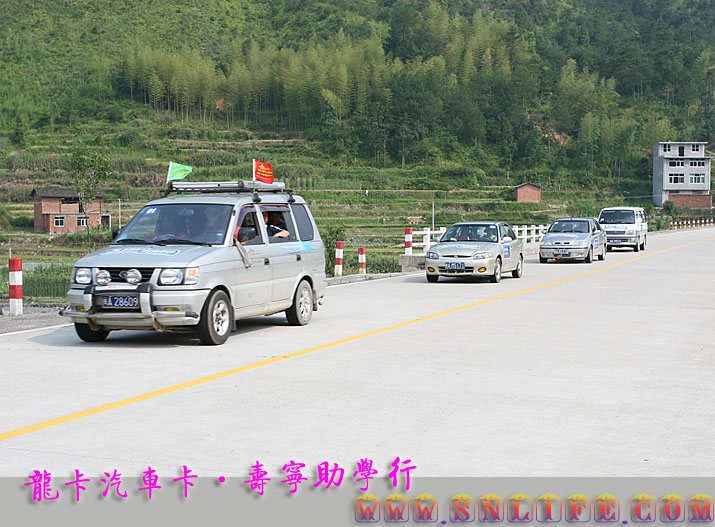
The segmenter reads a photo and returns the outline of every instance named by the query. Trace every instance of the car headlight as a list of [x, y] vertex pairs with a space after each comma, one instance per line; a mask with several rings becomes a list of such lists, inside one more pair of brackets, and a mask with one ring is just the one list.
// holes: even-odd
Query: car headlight
[[580, 246], [585, 247], [589, 245], [589, 240], [587, 239], [585, 239], [579, 242], [579, 244]]
[[183, 269], [171, 268], [167, 269], [163, 269], [160, 274], [159, 279], [159, 283], [162, 285], [179, 285], [183, 282], [184, 274]]
[[473, 255], [473, 259], [477, 260], [481, 259], [485, 259], [491, 257], [491, 253], [487, 252], [478, 252]]
[[435, 260], [440, 258], [439, 254], [435, 252], [433, 252], [429, 251], [431, 252], [427, 252], [426, 258], [429, 259]]
[[111, 276], [109, 272], [110, 271], [103, 270], [99, 270], [101, 271], [98, 271], [95, 278], [98, 285], [107, 285], [111, 280]]
[[199, 267], [193, 267], [185, 269], [177, 268], [170, 268], [162, 270], [159, 276], [159, 285], [179, 285], [183, 284], [188, 285], [194, 285], [198, 283], [199, 275]]
[[78, 284], [90, 284], [92, 280], [92, 272], [90, 268], [74, 268], [73, 270], [74, 278], [74, 282]]
[[632, 229], [628, 229], [626, 233], [627, 236], [631, 236], [635, 234], [635, 230]]

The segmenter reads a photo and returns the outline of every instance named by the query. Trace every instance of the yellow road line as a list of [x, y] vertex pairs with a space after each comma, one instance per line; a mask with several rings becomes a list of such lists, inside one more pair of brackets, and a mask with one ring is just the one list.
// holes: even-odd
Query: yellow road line
[[605, 271], [635, 261], [707, 241], [715, 240], [715, 238], [709, 238], [680, 245], [643, 255], [581, 274], [522, 290], [502, 295], [444, 311], [334, 341], [288, 354], [261, 361], [237, 368], [218, 373], [125, 399], [38, 423], [6, 432], [0, 434], [0, 441], [16, 437], [121, 407], [151, 399], [156, 397], [192, 387], [289, 359], [298, 357], [322, 350], [408, 326], [421, 322], [437, 318], [496, 301], [539, 290]]

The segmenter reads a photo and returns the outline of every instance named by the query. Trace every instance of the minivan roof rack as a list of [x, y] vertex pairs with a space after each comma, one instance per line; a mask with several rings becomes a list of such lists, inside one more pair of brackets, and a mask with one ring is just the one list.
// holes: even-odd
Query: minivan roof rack
[[255, 202], [261, 202], [258, 192], [287, 193], [289, 197], [288, 201], [291, 202], [295, 201], [292, 194], [292, 190], [286, 188], [285, 183], [281, 182], [267, 183], [248, 180], [238, 180], [240, 181], [218, 182], [202, 182], [172, 181], [168, 182], [168, 186], [164, 196], [168, 196], [171, 192], [182, 193], [253, 193], [253, 198]]

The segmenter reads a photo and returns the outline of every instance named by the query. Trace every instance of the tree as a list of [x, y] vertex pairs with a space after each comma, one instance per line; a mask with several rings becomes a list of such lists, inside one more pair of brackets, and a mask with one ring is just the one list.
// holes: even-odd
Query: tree
[[86, 213], [87, 224], [86, 228], [87, 234], [88, 251], [91, 251], [91, 240], [90, 236], [91, 224], [89, 211], [89, 207], [93, 199], [97, 197], [100, 185], [106, 181], [111, 175], [110, 162], [99, 153], [89, 151], [87, 147], [80, 143], [75, 149], [72, 156], [71, 167], [72, 173], [74, 177], [74, 188], [77, 193], [80, 213]]

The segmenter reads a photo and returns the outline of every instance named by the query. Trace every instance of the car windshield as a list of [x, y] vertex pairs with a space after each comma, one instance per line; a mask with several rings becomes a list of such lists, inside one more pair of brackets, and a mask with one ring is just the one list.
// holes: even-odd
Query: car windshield
[[441, 242], [450, 241], [465, 241], [488, 242], [498, 242], [498, 231], [496, 225], [480, 224], [460, 224], [451, 226], [441, 238]]
[[233, 209], [232, 205], [191, 203], [146, 206], [136, 214], [112, 244], [148, 244], [169, 245], [187, 244], [206, 245], [223, 244], [225, 239], [229, 221]]
[[601, 212], [599, 222], [603, 224], [635, 224], [635, 213], [631, 210], [605, 210]]
[[550, 233], [589, 233], [589, 223], [585, 220], [556, 220], [551, 226], [548, 231]]

